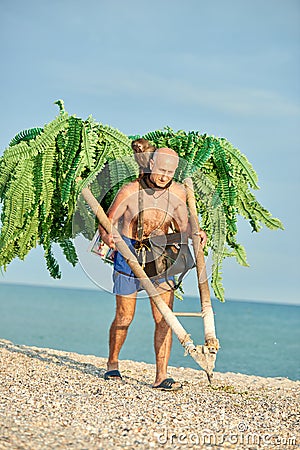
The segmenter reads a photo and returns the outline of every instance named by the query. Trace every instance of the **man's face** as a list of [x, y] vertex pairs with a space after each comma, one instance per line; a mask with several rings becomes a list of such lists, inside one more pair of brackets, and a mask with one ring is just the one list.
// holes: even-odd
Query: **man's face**
[[168, 184], [174, 176], [176, 169], [178, 165], [178, 158], [172, 155], [165, 153], [162, 153], [155, 155], [155, 158], [150, 160], [150, 165], [151, 173], [150, 177], [151, 181], [155, 183], [158, 186], [162, 188]]

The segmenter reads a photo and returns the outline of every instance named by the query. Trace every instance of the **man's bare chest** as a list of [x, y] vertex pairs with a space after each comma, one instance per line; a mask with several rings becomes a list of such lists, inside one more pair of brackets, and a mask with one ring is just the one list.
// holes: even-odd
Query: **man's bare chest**
[[[133, 219], [131, 218], [137, 217], [140, 211], [143, 211], [144, 220], [158, 220], [164, 216], [169, 215], [173, 216], [176, 205], [175, 200], [168, 190], [160, 192], [161, 191], [155, 191], [155, 193], [150, 195], [143, 190], [140, 194], [138, 193], [132, 195], [128, 202], [127, 213], [127, 217]], [[138, 196], [141, 195], [141, 198]]]

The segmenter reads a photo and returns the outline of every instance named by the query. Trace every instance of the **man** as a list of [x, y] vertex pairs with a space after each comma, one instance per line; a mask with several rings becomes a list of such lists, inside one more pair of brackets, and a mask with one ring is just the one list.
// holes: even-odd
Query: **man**
[[[114, 225], [122, 218], [122, 236], [133, 252], [137, 248], [136, 243], [140, 240], [139, 207], [139, 196], [143, 195], [143, 209], [142, 240], [154, 234], [167, 234], [171, 223], [175, 223], [178, 230], [183, 233], [189, 232], [188, 215], [186, 204], [186, 194], [183, 186], [173, 181], [174, 176], [179, 160], [177, 153], [173, 150], [168, 148], [160, 148], [154, 152], [149, 164], [150, 173], [145, 174], [143, 178], [145, 186], [141, 195], [140, 179], [134, 181], [122, 187], [110, 208], [107, 215]], [[126, 338], [129, 326], [134, 316], [136, 304], [136, 298], [140, 285], [121, 255], [116, 251], [114, 267], [114, 291], [116, 295], [116, 314], [110, 329], [109, 344], [109, 355], [105, 379], [121, 379], [121, 375], [118, 369], [118, 359], [120, 351]], [[172, 332], [150, 297], [152, 312], [155, 323], [154, 345], [156, 358], [156, 375], [153, 387], [164, 390], [177, 390], [181, 388], [181, 384], [167, 377], [167, 369], [172, 343]], [[162, 278], [156, 282], [157, 290], [165, 302], [171, 309], [173, 308], [174, 292], [170, 286], [173, 280], [166, 281]], [[117, 237], [106, 233], [100, 229], [102, 238], [111, 248], [116, 248], [114, 243]], [[206, 234], [200, 229], [200, 235], [205, 246]]]

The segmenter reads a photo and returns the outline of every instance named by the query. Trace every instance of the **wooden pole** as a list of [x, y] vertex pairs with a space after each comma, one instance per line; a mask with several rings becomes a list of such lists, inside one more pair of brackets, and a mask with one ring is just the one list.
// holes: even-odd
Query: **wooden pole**
[[216, 336], [214, 320], [214, 315], [212, 307], [206, 269], [205, 261], [199, 233], [199, 224], [192, 178], [186, 178], [184, 182], [187, 194], [187, 201], [190, 213], [190, 221], [191, 225], [193, 246], [196, 262], [196, 266], [199, 292], [201, 301], [202, 314], [204, 326], [205, 344], [211, 353], [216, 353], [219, 348], [219, 342]]
[[128, 247], [116, 228], [112, 224], [106, 215], [103, 209], [91, 192], [88, 187], [82, 190], [82, 195], [97, 217], [101, 225], [107, 233], [113, 232], [114, 236], [117, 236], [115, 243], [117, 250], [120, 252], [135, 275], [140, 281], [142, 286], [153, 301], [169, 326], [175, 334], [184, 348], [185, 350], [185, 354], [191, 355], [196, 362], [206, 371], [209, 381], [210, 381], [215, 362], [207, 350], [204, 346], [195, 346], [190, 336], [183, 327], [169, 307], [165, 303], [144, 271], [135, 256]]

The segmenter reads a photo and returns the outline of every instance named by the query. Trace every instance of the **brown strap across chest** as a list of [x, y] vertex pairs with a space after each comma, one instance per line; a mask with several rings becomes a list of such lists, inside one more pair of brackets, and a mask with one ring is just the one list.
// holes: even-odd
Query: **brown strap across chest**
[[138, 240], [141, 241], [143, 237], [143, 231], [144, 213], [144, 209], [143, 194], [142, 190], [141, 181], [139, 183], [138, 208], [138, 215], [137, 234]]

